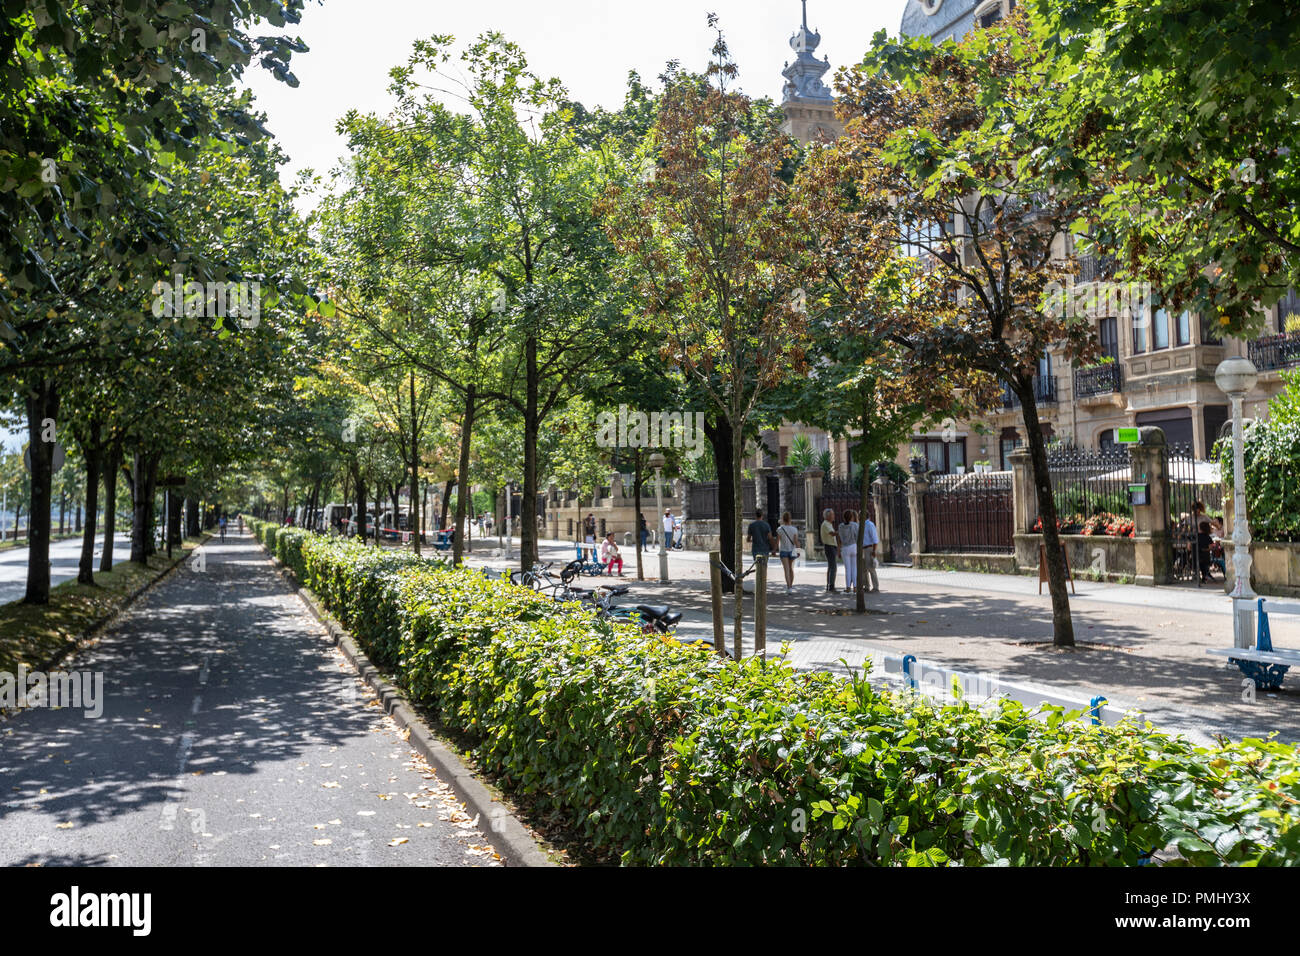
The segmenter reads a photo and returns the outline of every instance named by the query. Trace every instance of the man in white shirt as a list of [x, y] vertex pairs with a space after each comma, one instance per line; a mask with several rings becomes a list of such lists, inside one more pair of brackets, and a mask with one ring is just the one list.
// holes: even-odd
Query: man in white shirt
[[862, 546], [867, 552], [865, 561], [867, 578], [871, 586], [865, 590], [869, 592], [873, 591], [878, 593], [880, 589], [876, 569], [877, 559], [877, 552], [879, 543], [878, 532], [874, 522], [864, 515], [863, 520], [863, 539]]
[[675, 520], [671, 513], [670, 509], [666, 509], [664, 513], [662, 524], [665, 549], [671, 549], [673, 541], [673, 535], [675, 524]]

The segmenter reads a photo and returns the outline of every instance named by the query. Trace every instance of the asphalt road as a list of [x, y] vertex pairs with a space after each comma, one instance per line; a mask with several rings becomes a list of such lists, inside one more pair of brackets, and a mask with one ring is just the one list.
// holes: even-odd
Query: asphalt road
[[[29, 550], [25, 546], [0, 550], [0, 604], [21, 599], [25, 593]], [[76, 577], [81, 551], [82, 541], [78, 538], [53, 543], [50, 548], [51, 586]], [[130, 558], [130, 539], [123, 535], [114, 535], [114, 566]], [[103, 541], [102, 531], [97, 539], [95, 550], [95, 569], [98, 570]]]
[[104, 675], [104, 712], [97, 719], [74, 709], [30, 708], [0, 722], [0, 865], [361, 866], [500, 865], [493, 849], [449, 789], [415, 753], [250, 536], [208, 545], [204, 572], [185, 564], [145, 597], [93, 648], [63, 668]]

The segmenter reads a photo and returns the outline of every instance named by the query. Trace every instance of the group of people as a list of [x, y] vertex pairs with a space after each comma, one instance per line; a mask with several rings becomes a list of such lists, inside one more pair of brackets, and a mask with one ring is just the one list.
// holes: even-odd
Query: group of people
[[[839, 563], [843, 563], [845, 571], [845, 592], [857, 590], [859, 537], [866, 554], [865, 566], [870, 586], [865, 590], [879, 592], [879, 584], [876, 570], [879, 539], [875, 523], [864, 517], [860, 525], [855, 511], [846, 510], [841, 521], [836, 523], [834, 509], [824, 509], [818, 532], [819, 541], [827, 557], [826, 592], [835, 592]], [[753, 556], [770, 555], [775, 549], [782, 563], [787, 594], [792, 591], [794, 584], [794, 564], [801, 547], [799, 533], [789, 511], [784, 511], [775, 530], [765, 519], [762, 509], [757, 509], [755, 520], [748, 527], [747, 534]]]

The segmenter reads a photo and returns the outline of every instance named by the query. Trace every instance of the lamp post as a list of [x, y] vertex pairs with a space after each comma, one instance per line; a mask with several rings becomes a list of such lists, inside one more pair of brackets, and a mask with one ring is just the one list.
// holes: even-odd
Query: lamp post
[[1233, 561], [1235, 584], [1232, 592], [1235, 647], [1248, 648], [1254, 645], [1256, 595], [1250, 584], [1252, 559], [1250, 553], [1251, 536], [1249, 531], [1244, 474], [1243, 398], [1256, 383], [1258, 376], [1257, 369], [1247, 357], [1233, 356], [1221, 362], [1215, 372], [1216, 385], [1231, 399], [1233, 418], [1233, 451], [1234, 473], [1233, 508]]
[[656, 452], [649, 457], [648, 464], [654, 469], [656, 478], [656, 491], [658, 520], [660, 524], [659, 575], [660, 581], [665, 582], [669, 581], [667, 542], [662, 531], [663, 513], [662, 476], [662, 470], [666, 463], [666, 458], [662, 453]]

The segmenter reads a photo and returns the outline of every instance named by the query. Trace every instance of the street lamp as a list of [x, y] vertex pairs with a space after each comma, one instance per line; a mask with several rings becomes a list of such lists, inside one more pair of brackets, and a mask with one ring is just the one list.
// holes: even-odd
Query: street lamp
[[1244, 474], [1244, 448], [1243, 403], [1244, 396], [1256, 383], [1258, 376], [1257, 369], [1247, 357], [1233, 356], [1221, 362], [1215, 372], [1216, 385], [1231, 399], [1233, 416], [1233, 452], [1234, 474], [1233, 511], [1234, 516], [1232, 537], [1235, 584], [1232, 592], [1234, 625], [1234, 647], [1250, 648], [1254, 642], [1254, 612], [1256, 596], [1250, 584], [1252, 559], [1250, 553], [1251, 536], [1249, 531]]
[[659, 578], [661, 582], [669, 582], [667, 543], [662, 528], [663, 519], [662, 470], [666, 463], [666, 458], [662, 453], [656, 452], [649, 456], [648, 463], [655, 471], [656, 481], [657, 515], [660, 523]]

